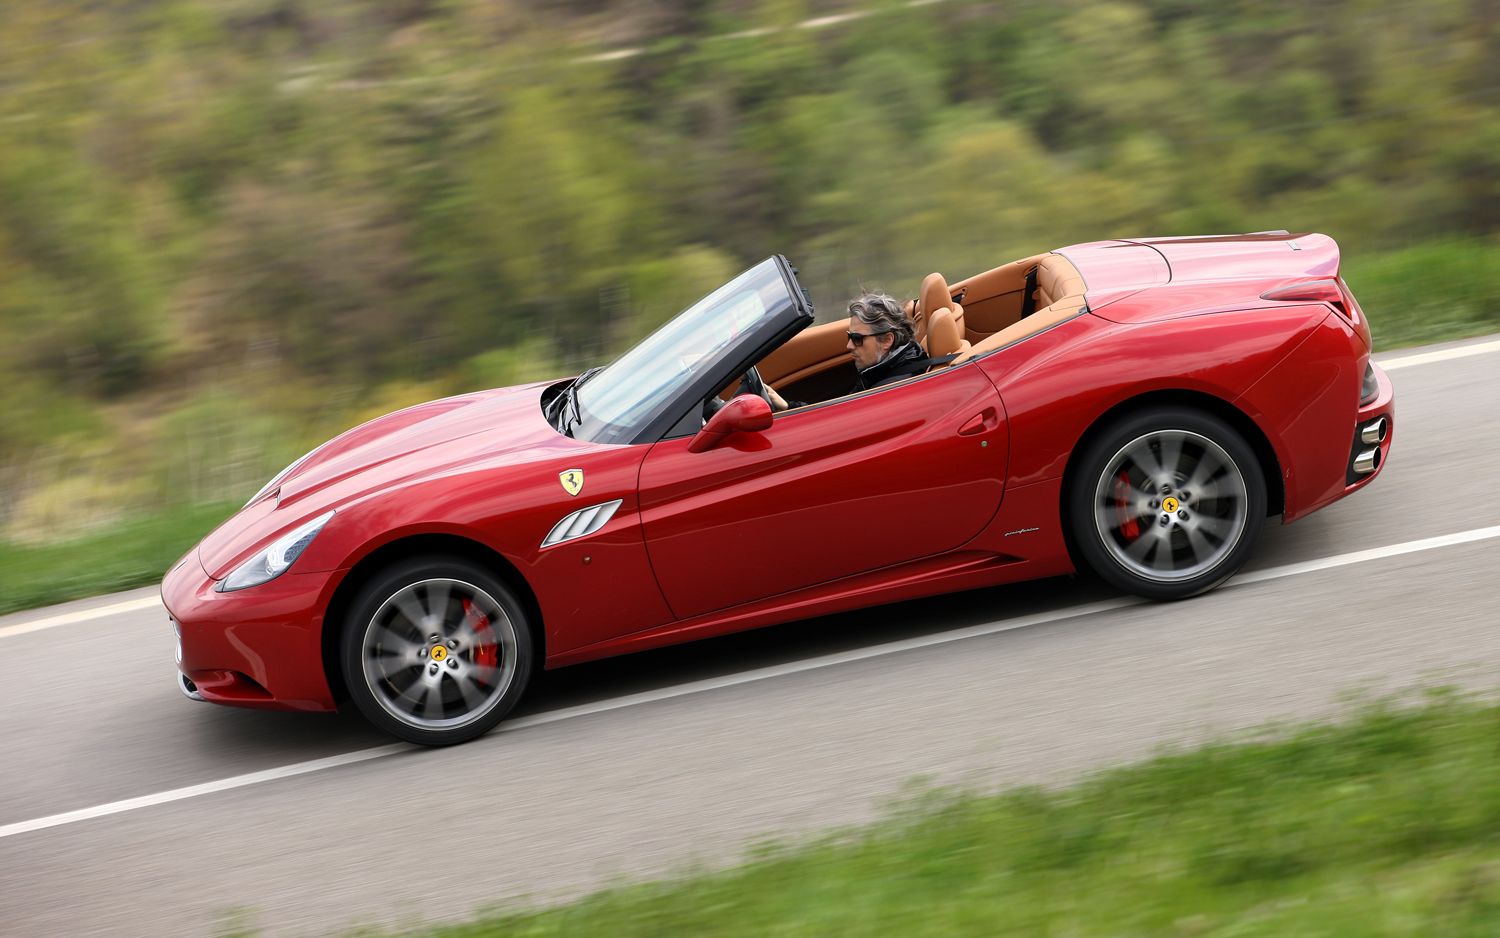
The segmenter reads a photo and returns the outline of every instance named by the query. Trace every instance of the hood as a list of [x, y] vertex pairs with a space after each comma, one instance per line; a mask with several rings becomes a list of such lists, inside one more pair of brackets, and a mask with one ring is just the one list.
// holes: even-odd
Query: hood
[[540, 398], [545, 384], [493, 390], [427, 402], [379, 417], [344, 433], [318, 448], [293, 469], [280, 484], [280, 502], [294, 501], [311, 490], [397, 460], [438, 447], [451, 452], [451, 444], [476, 434], [487, 434], [489, 451], [494, 452], [496, 444], [507, 448], [524, 446], [534, 439], [557, 435], [541, 413]]
[[199, 558], [209, 576], [220, 580], [247, 551], [329, 507], [372, 490], [498, 458], [521, 459], [529, 452], [543, 457], [583, 445], [557, 432], [546, 420], [539, 405], [546, 383], [477, 393], [425, 403], [377, 418], [336, 437], [303, 459], [279, 485], [279, 498], [262, 498], [228, 519], [200, 543]]

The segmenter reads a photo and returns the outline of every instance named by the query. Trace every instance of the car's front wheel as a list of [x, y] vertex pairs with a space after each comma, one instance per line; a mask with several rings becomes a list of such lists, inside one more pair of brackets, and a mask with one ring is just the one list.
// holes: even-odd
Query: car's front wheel
[[356, 706], [375, 725], [407, 741], [425, 745], [449, 745], [475, 738], [495, 726], [517, 702], [530, 677], [533, 647], [524, 609], [504, 583], [480, 566], [459, 558], [411, 559], [386, 568], [366, 582], [350, 606], [342, 637], [342, 664], [346, 685]]
[[1217, 416], [1189, 409], [1163, 408], [1130, 415], [1093, 440], [1082, 455], [1069, 492], [1072, 539], [1084, 561], [1106, 581], [1126, 591], [1156, 599], [1177, 599], [1201, 593], [1223, 582], [1246, 562], [1264, 523], [1267, 509], [1266, 481], [1254, 452], [1239, 432]]

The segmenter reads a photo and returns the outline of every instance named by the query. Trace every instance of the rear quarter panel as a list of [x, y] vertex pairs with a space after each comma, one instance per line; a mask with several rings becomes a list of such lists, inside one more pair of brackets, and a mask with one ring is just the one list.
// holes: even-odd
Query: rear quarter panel
[[[979, 360], [999, 390], [1011, 423], [1010, 486], [1015, 488], [1061, 478], [1075, 447], [1088, 429], [1111, 408], [1150, 392], [1184, 390], [1207, 394], [1233, 404], [1317, 331], [1329, 314], [1323, 306], [1282, 306], [1274, 308], [1209, 314], [1164, 322], [1120, 325], [1087, 314]], [[1291, 395], [1265, 393], [1252, 418], [1257, 419], [1284, 467], [1290, 463], [1284, 429], [1295, 421], [1285, 406]]]
[[1341, 497], [1347, 491], [1346, 471], [1358, 415], [1362, 376], [1370, 354], [1363, 338], [1344, 318], [1328, 311], [1308, 338], [1251, 387], [1235, 403], [1263, 428], [1274, 428], [1282, 465], [1286, 502], [1283, 523], [1293, 521]]

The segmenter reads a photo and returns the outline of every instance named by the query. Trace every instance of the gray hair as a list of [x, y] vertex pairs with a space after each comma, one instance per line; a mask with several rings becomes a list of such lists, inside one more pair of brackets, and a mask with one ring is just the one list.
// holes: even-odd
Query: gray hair
[[914, 339], [914, 326], [899, 303], [891, 296], [884, 294], [865, 294], [849, 303], [848, 314], [871, 327], [873, 332], [889, 331], [894, 337], [893, 348], [898, 348]]

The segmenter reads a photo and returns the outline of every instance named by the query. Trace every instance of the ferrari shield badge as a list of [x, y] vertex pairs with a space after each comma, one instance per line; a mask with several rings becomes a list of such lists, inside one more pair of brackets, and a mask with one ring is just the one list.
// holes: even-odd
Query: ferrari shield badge
[[581, 492], [584, 482], [584, 470], [575, 468], [563, 471], [559, 475], [561, 485], [570, 496], [576, 496]]

